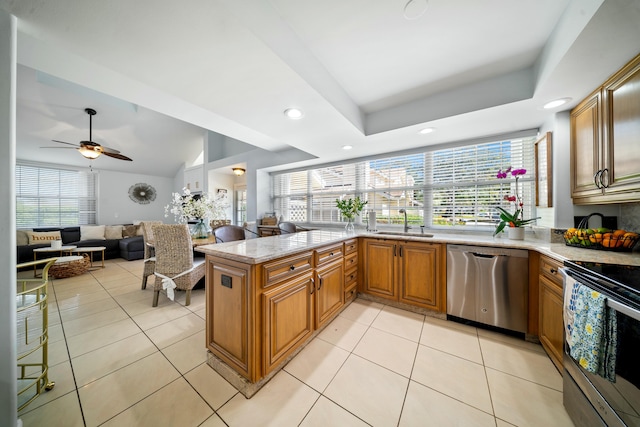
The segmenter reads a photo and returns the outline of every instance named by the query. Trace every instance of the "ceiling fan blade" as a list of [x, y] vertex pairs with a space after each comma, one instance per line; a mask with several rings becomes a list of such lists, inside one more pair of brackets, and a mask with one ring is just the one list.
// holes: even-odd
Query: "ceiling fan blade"
[[51, 140], [54, 142], [70, 145], [76, 147], [78, 146], [78, 144], [68, 143], [68, 142], [56, 140]]
[[102, 154], [107, 156], [122, 160], [128, 161], [132, 161], [132, 159], [119, 153], [120, 152], [114, 153], [106, 151], [102, 151], [104, 152]]
[[40, 148], [51, 149], [76, 149], [79, 147], [68, 147], [50, 146], [49, 146], [38, 147]]

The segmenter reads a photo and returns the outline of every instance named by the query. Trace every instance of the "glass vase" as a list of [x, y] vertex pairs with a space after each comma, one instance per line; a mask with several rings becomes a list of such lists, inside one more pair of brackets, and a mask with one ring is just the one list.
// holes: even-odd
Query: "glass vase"
[[355, 231], [354, 222], [354, 218], [347, 218], [347, 222], [345, 226], [345, 231], [348, 233], [354, 233]]
[[192, 234], [192, 238], [198, 239], [207, 238], [208, 236], [208, 230], [209, 232], [207, 225], [204, 221], [204, 219], [198, 219], [198, 222], [193, 226], [191, 234]]

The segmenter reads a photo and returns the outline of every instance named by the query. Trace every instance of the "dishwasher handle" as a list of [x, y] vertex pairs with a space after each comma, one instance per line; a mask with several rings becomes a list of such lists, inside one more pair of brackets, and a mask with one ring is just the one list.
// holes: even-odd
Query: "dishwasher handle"
[[468, 252], [471, 254], [476, 257], [485, 258], [493, 258], [498, 256], [500, 255], [486, 254], [474, 252]]

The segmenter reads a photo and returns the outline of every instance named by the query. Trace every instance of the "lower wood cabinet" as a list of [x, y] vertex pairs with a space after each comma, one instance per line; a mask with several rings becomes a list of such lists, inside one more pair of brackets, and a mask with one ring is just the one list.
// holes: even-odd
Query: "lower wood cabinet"
[[265, 291], [262, 295], [262, 305], [264, 329], [264, 375], [268, 373], [285, 359], [298, 345], [302, 343], [314, 332], [313, 297], [315, 285], [312, 272], [310, 272], [293, 280], [275, 288]]
[[364, 256], [364, 275], [361, 291], [379, 297], [441, 312], [446, 311], [446, 286], [445, 282], [446, 262], [444, 245], [439, 244], [397, 240], [373, 239], [365, 239], [363, 252]]
[[338, 260], [320, 268], [316, 269], [316, 277], [315, 281], [316, 285], [315, 298], [315, 316], [316, 328], [320, 328], [338, 312], [342, 307], [344, 303], [344, 272], [342, 259]]
[[561, 266], [560, 262], [546, 256], [540, 255], [540, 262], [539, 289], [539, 338], [543, 347], [560, 372], [564, 371], [562, 366], [563, 354], [564, 331], [563, 316], [563, 282], [558, 270]]

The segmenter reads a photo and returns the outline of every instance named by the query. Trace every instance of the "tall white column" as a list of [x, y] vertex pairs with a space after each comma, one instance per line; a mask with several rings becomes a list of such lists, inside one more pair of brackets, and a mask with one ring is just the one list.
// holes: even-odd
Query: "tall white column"
[[16, 57], [17, 19], [0, 9], [0, 202], [0, 246], [0, 272], [2, 279], [0, 286], [0, 426], [15, 426], [17, 422], [17, 393], [16, 336], [16, 238], [15, 199], [16, 95]]

